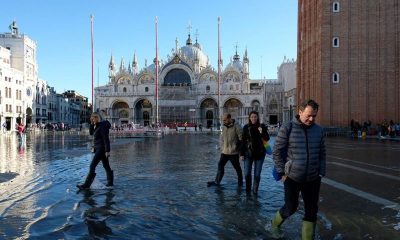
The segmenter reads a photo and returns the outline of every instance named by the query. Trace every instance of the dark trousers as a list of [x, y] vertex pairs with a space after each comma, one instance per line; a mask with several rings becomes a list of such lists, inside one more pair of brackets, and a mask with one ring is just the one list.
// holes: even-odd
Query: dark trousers
[[303, 220], [311, 222], [316, 222], [318, 209], [319, 193], [320, 188], [321, 178], [317, 178], [316, 180], [310, 182], [300, 183], [296, 182], [288, 177], [284, 183], [285, 204], [279, 211], [283, 219], [287, 218], [296, 212], [299, 202], [299, 193], [301, 193], [303, 199], [305, 212]]
[[94, 156], [90, 165], [90, 174], [94, 174], [95, 172], [95, 170], [100, 161], [102, 162], [103, 166], [107, 173], [109, 173], [112, 171], [110, 167], [109, 160], [105, 155], [105, 151], [101, 149], [96, 149]]
[[238, 178], [238, 182], [240, 182], [240, 184], [243, 180], [243, 176], [242, 171], [239, 160], [239, 156], [238, 154], [230, 155], [225, 154], [221, 154], [220, 159], [218, 165], [217, 182], [218, 183], [222, 180], [224, 173], [224, 168], [227, 162], [230, 161], [236, 171]]

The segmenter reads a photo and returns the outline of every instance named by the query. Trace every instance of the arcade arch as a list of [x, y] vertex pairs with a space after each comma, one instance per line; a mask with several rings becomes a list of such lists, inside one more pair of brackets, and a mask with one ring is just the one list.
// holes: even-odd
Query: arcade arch
[[135, 113], [134, 115], [135, 117], [134, 122], [137, 124], [144, 125], [142, 126], [147, 126], [151, 124], [152, 109], [152, 105], [150, 101], [147, 99], [142, 99], [136, 102], [134, 109]]
[[129, 123], [130, 111], [128, 103], [127, 103], [123, 101], [116, 101], [112, 106], [112, 122], [120, 125]]
[[200, 105], [200, 118], [202, 122], [203, 120], [202, 124], [208, 128], [213, 127], [214, 123], [219, 122], [217, 121], [218, 115], [218, 105], [216, 101], [213, 99], [211, 98], [207, 98], [203, 100]]

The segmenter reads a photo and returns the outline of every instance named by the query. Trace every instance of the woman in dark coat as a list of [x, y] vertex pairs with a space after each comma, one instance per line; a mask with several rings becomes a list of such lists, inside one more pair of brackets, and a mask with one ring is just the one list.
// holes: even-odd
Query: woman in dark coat
[[252, 178], [251, 172], [253, 163], [254, 163], [254, 175], [253, 194], [257, 195], [260, 181], [260, 177], [263, 163], [265, 158], [266, 150], [263, 144], [262, 140], [267, 141], [270, 139], [268, 132], [267, 126], [260, 123], [258, 111], [252, 111], [249, 115], [249, 120], [247, 124], [243, 127], [243, 139], [240, 157], [241, 160], [244, 160], [244, 168], [246, 184], [246, 192], [249, 193], [251, 192]]
[[76, 186], [80, 189], [89, 189], [96, 175], [95, 171], [96, 167], [101, 160], [103, 166], [106, 171], [107, 177], [107, 182], [106, 186], [113, 186], [113, 182], [114, 178], [113, 172], [110, 167], [109, 161], [110, 151], [109, 131], [111, 124], [107, 121], [101, 121], [101, 116], [96, 112], [91, 115], [90, 135], [93, 135], [93, 142], [92, 151], [94, 154], [92, 161], [90, 165], [90, 169], [88, 174], [84, 183]]

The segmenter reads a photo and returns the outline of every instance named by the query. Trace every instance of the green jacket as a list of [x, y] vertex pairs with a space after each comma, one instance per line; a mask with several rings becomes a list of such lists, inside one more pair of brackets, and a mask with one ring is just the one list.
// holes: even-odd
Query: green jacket
[[233, 122], [227, 126], [223, 124], [222, 130], [222, 134], [220, 137], [220, 149], [222, 154], [232, 155], [239, 154], [240, 148], [240, 142], [242, 139], [242, 131], [241, 127], [237, 124]]

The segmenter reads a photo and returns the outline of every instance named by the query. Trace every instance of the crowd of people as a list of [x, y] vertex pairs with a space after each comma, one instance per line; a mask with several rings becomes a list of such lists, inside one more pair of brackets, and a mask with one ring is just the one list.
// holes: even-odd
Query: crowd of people
[[[284, 185], [284, 204], [273, 217], [271, 223], [271, 232], [274, 238], [282, 237], [280, 227], [286, 219], [296, 212], [298, 208], [300, 192], [304, 203], [304, 214], [302, 226], [302, 239], [313, 239], [316, 226], [321, 178], [325, 176], [326, 158], [323, 129], [315, 121], [318, 111], [318, 104], [312, 100], [307, 100], [299, 106], [298, 115], [291, 121], [280, 128], [276, 139], [272, 154], [274, 165], [274, 177], [277, 181], [281, 180]], [[207, 182], [207, 186], [219, 186], [224, 176], [224, 167], [229, 160], [237, 173], [238, 188], [241, 189], [243, 184], [243, 173], [240, 165], [243, 161], [245, 180], [246, 184], [245, 188], [248, 195], [258, 195], [262, 168], [267, 151], [269, 137], [267, 125], [260, 123], [258, 112], [252, 111], [249, 115], [247, 124], [242, 128], [234, 121], [229, 113], [224, 115], [223, 120], [222, 133], [219, 146], [221, 152], [215, 180]], [[254, 173], [252, 177], [252, 169]]]
[[[276, 212], [271, 222], [271, 232], [274, 237], [281, 237], [280, 225], [298, 209], [300, 193], [304, 203], [304, 216], [302, 226], [302, 239], [313, 239], [317, 219], [319, 192], [322, 177], [325, 176], [325, 160], [326, 156], [323, 130], [315, 121], [318, 111], [318, 104], [312, 100], [307, 100], [299, 106], [299, 114], [287, 124], [281, 127], [278, 133], [272, 153], [274, 164], [275, 178], [282, 181], [284, 185], [284, 205]], [[219, 186], [223, 178], [225, 165], [229, 160], [236, 170], [238, 189], [243, 187], [243, 174], [240, 161], [244, 164], [245, 188], [247, 194], [257, 196], [260, 184], [262, 168], [266, 154], [269, 138], [268, 129], [265, 124], [260, 123], [259, 113], [253, 110], [248, 117], [248, 123], [242, 127], [236, 123], [229, 113], [224, 114], [222, 130], [219, 147], [221, 151], [215, 180], [207, 182], [208, 186]], [[94, 153], [85, 182], [76, 186], [81, 190], [90, 189], [96, 175], [96, 167], [101, 161], [106, 172], [107, 178], [107, 187], [112, 187], [114, 183], [114, 173], [109, 164], [110, 149], [109, 132], [112, 125], [106, 120], [102, 120], [98, 113], [93, 113], [91, 117], [90, 132], [93, 137], [92, 153]], [[252, 176], [252, 169], [255, 175]]]
[[352, 119], [350, 123], [350, 125], [351, 133], [352, 137], [364, 137], [367, 135], [377, 135], [381, 137], [391, 137], [393, 138], [397, 136], [400, 136], [400, 122], [395, 123], [392, 119], [388, 122], [385, 118], [381, 123], [373, 124], [370, 120], [366, 121], [362, 124]]

